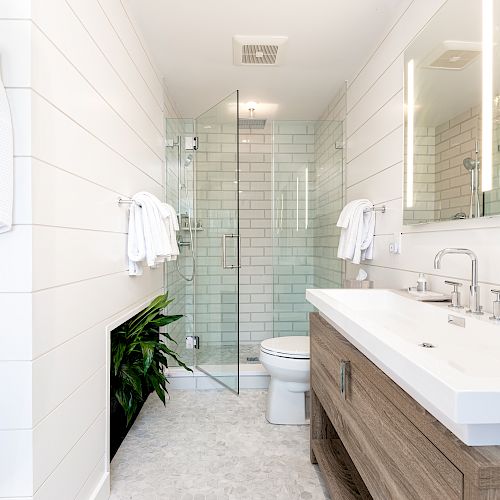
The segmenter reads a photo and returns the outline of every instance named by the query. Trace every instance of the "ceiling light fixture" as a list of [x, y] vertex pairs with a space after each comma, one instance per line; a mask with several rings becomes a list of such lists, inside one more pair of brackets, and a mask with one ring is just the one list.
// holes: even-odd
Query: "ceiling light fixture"
[[257, 105], [257, 103], [253, 101], [251, 101], [247, 103], [246, 106], [249, 112], [250, 118], [254, 118], [254, 113], [256, 109]]

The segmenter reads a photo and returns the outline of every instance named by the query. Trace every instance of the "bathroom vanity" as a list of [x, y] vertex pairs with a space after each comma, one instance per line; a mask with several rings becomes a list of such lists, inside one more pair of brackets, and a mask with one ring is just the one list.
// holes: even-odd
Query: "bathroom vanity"
[[[391, 319], [373, 318], [365, 312], [349, 311], [349, 292], [338, 290], [338, 296], [329, 297], [318, 290], [309, 290], [308, 299], [322, 312], [310, 314], [311, 356], [311, 461], [318, 464], [334, 499], [453, 499], [471, 499], [500, 500], [500, 445], [470, 446], [463, 441], [469, 439], [497, 440], [495, 424], [476, 423], [477, 414], [467, 413], [468, 403], [460, 397], [467, 387], [464, 380], [441, 393], [437, 382], [437, 395], [446, 400], [442, 405], [430, 395], [430, 403], [421, 393], [426, 392], [418, 388], [412, 397], [411, 373], [417, 373], [410, 362], [407, 367], [410, 375], [402, 374], [400, 379], [394, 375], [404, 364], [396, 356], [386, 357], [369, 335], [361, 336], [363, 324], [367, 330], [383, 322], [383, 340], [391, 339]], [[423, 333], [436, 341], [431, 332], [425, 332], [425, 313], [432, 315], [434, 309], [415, 308], [422, 315], [415, 320], [421, 324]], [[486, 382], [491, 404], [496, 404], [495, 370]], [[392, 307], [390, 291], [372, 291], [370, 298], [376, 302], [378, 297]], [[435, 357], [436, 373], [441, 374], [439, 366], [447, 363]], [[413, 344], [410, 325], [404, 343]], [[446, 322], [443, 327], [446, 336], [454, 332]], [[400, 315], [407, 303], [396, 300]], [[446, 342], [443, 336], [436, 345], [446, 350]], [[436, 321], [445, 309], [436, 308]], [[359, 305], [360, 297], [352, 295], [354, 302]], [[416, 350], [414, 365], [420, 364]], [[484, 421], [492, 420], [492, 415], [486, 415]], [[455, 412], [448, 414], [446, 404]], [[412, 303], [408, 302], [408, 311], [412, 311]], [[425, 400], [426, 407], [432, 409], [432, 413], [421, 404]], [[375, 303], [373, 309], [384, 308]], [[462, 329], [455, 332], [459, 338]], [[459, 420], [453, 428], [453, 419]], [[488, 342], [481, 337], [484, 346]], [[419, 305], [429, 308], [437, 306]]]

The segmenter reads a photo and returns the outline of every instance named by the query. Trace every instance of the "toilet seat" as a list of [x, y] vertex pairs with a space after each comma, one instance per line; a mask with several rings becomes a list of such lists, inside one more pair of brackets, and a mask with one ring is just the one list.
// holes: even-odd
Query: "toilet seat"
[[285, 337], [278, 337], [272, 338], [262, 341], [260, 348], [262, 352], [272, 356], [293, 359], [310, 359], [310, 342], [308, 336], [287, 336]]

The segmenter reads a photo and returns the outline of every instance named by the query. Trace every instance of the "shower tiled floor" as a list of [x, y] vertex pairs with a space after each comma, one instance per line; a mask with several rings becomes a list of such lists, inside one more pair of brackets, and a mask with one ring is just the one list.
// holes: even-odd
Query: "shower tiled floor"
[[329, 498], [324, 489], [317, 467], [309, 463], [309, 426], [278, 426], [267, 423], [264, 416], [266, 392], [247, 390], [238, 397], [227, 391], [207, 391], [172, 391], [166, 409], [155, 395], [150, 396], [136, 422], [113, 460], [111, 468], [111, 500], [321, 500]]

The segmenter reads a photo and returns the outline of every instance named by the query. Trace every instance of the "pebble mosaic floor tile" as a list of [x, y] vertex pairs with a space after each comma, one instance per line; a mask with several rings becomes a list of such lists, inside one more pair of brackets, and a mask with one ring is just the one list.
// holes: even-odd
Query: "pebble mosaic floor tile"
[[171, 397], [165, 408], [155, 395], [151, 395], [111, 464], [111, 500], [320, 500], [329, 499], [318, 469], [309, 462], [309, 426], [279, 426], [269, 424], [265, 419], [266, 391], [248, 390], [237, 396], [227, 391], [212, 390], [208, 391], [171, 391]]

